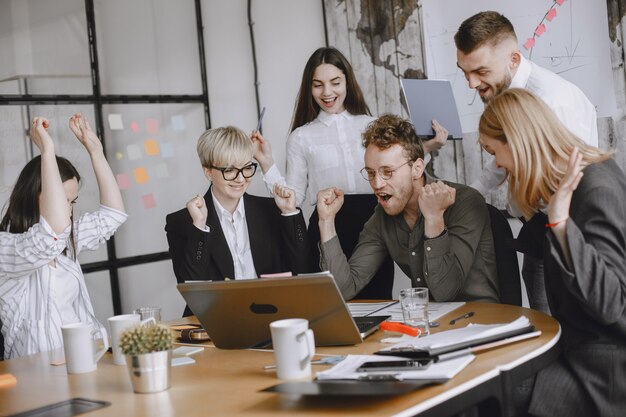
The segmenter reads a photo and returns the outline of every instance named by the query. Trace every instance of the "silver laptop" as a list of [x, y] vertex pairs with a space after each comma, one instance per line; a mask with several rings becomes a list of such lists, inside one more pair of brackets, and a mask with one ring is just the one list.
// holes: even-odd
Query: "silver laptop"
[[[192, 311], [217, 347], [227, 349], [235, 349], [270, 346], [271, 342], [269, 325], [272, 321], [289, 318], [306, 318], [314, 332], [316, 346], [353, 345], [362, 342], [363, 338], [375, 331], [380, 323], [390, 316], [361, 317], [353, 318], [342, 297], [331, 274], [323, 273], [318, 275], [309, 275], [305, 277], [267, 278], [262, 279], [195, 282], [176, 285]], [[354, 319], [365, 322], [364, 329], [359, 330]]]

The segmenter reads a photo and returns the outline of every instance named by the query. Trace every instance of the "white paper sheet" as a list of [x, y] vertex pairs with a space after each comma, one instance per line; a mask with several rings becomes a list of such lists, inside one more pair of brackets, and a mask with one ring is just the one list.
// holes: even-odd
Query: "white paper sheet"
[[317, 380], [347, 379], [352, 380], [359, 379], [373, 375], [390, 375], [399, 380], [431, 379], [438, 380], [451, 379], [476, 358], [471, 354], [457, 358], [432, 364], [427, 368], [422, 370], [394, 372], [387, 371], [371, 372], [357, 372], [356, 369], [366, 362], [373, 361], [380, 362], [402, 360], [406, 360], [406, 358], [390, 356], [364, 355], [349, 355], [341, 362], [329, 369], [316, 374]]

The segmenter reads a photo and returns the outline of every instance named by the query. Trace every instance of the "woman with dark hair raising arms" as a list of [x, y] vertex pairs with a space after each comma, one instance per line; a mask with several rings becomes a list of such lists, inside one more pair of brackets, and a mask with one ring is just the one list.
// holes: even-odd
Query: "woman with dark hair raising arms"
[[0, 317], [4, 339], [5, 355], [7, 359], [63, 347], [61, 325], [78, 322], [92, 323], [94, 327], [102, 327], [95, 317], [77, 255], [83, 250], [94, 250], [127, 220], [121, 195], [114, 176], [103, 153], [102, 144], [83, 117], [78, 113], [70, 118], [69, 127], [89, 154], [99, 188], [101, 206], [98, 211], [82, 215], [78, 220], [73, 218], [73, 206], [77, 199], [80, 176], [72, 164], [64, 158], [55, 155], [54, 143], [46, 130], [48, 121], [37, 116], [33, 120], [30, 137], [41, 153], [25, 166], [19, 176], [9, 200], [6, 212], [0, 223]]
[[562, 326], [561, 342], [563, 350], [560, 359], [537, 374], [530, 404], [530, 414], [540, 416], [618, 416], [626, 409], [626, 204], [626, 177], [609, 153], [587, 145], [564, 127], [543, 101], [527, 90], [509, 89], [492, 99], [479, 120], [480, 143], [487, 152], [493, 154], [497, 165], [506, 169], [509, 180], [509, 193], [527, 219], [540, 210], [546, 211], [548, 217], [545, 238], [535, 243], [543, 246], [546, 291], [551, 312]]
[[[336, 219], [338, 234], [343, 251], [349, 257], [352, 253], [364, 224], [373, 213], [377, 201], [368, 182], [361, 177], [360, 171], [363, 166], [365, 149], [362, 143], [362, 133], [373, 119], [350, 63], [337, 49], [330, 47], [316, 49], [305, 66], [295, 108], [290, 135], [287, 141], [287, 153], [286, 176], [284, 180], [274, 164], [269, 145], [258, 132], [254, 132], [252, 138], [259, 146], [254, 158], [261, 164], [269, 190], [274, 183], [285, 183], [295, 191], [297, 205], [301, 205], [308, 197], [310, 203], [315, 204], [318, 191], [331, 187], [342, 189], [345, 193], [345, 202]], [[362, 290], [357, 298], [390, 298], [393, 284], [393, 262], [388, 259], [367, 287]], [[315, 210], [309, 222], [309, 235], [315, 251], [313, 255], [314, 262], [318, 267], [319, 253], [316, 246], [319, 239], [318, 216]], [[447, 137], [447, 131], [434, 121], [432, 126], [438, 134], [437, 138], [424, 143], [427, 152], [441, 147]]]

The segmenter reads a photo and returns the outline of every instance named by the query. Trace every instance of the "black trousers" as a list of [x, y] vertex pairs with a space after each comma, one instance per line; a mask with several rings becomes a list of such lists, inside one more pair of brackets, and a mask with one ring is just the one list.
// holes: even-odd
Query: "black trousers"
[[[377, 197], [372, 194], [357, 194], [355, 195], [345, 195], [343, 205], [335, 219], [335, 224], [340, 244], [345, 255], [349, 260], [358, 242], [358, 238], [366, 221], [371, 217], [377, 204]], [[391, 256], [387, 258], [369, 283], [356, 295], [353, 299], [391, 299], [394, 279], [394, 265]], [[320, 239], [318, 222], [319, 218], [315, 209], [309, 220], [308, 233], [312, 249], [311, 257], [315, 270], [319, 270], [320, 256], [318, 244]]]

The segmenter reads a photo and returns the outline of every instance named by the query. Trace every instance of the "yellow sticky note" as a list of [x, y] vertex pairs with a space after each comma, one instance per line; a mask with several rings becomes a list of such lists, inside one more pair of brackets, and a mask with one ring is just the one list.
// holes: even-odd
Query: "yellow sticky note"
[[153, 139], [148, 139], [144, 141], [144, 147], [146, 155], [151, 156], [158, 156], [159, 154], [159, 145], [157, 141]]
[[149, 178], [146, 168], [142, 167], [138, 167], [138, 168], [133, 169], [133, 175], [137, 184], [143, 184], [147, 182], [148, 182]]

